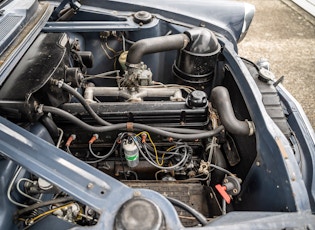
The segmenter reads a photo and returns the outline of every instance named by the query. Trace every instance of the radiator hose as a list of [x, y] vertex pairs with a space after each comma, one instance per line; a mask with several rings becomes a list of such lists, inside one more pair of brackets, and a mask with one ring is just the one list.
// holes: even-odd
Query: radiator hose
[[212, 90], [210, 100], [213, 106], [217, 111], [219, 115], [221, 121], [223, 125], [227, 131], [233, 134], [240, 135], [246, 135], [250, 136], [253, 135], [255, 130], [253, 121], [247, 121], [249, 120], [242, 121], [238, 120], [235, 116], [230, 98], [229, 92], [228, 91], [225, 87], [221, 86], [217, 86]]

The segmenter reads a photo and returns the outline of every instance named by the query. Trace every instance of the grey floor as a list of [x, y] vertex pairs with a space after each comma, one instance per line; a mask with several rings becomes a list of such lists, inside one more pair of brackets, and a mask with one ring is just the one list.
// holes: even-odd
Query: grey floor
[[255, 61], [262, 57], [268, 58], [271, 64], [271, 69], [277, 78], [285, 76], [283, 84], [288, 90], [300, 103], [304, 109], [314, 129], [315, 127], [315, 18], [306, 13], [289, 0], [244, 0], [256, 6], [256, 11], [255, 16], [249, 31], [246, 37], [239, 45], [239, 55]]

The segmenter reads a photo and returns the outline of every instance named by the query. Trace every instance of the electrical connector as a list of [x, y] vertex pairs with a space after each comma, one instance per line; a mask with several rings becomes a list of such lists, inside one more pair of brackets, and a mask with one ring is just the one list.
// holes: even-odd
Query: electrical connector
[[76, 139], [76, 135], [75, 134], [71, 134], [68, 139], [65, 145], [65, 146], [69, 147], [74, 140]]
[[93, 144], [99, 137], [99, 135], [97, 134], [93, 134], [93, 135], [89, 141], [89, 144]]
[[146, 133], [142, 133], [141, 136], [141, 142], [144, 143], [146, 142], [147, 134]]

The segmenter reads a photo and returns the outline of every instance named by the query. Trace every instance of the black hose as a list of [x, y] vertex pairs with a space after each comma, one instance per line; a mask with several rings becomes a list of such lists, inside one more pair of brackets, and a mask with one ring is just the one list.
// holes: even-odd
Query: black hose
[[143, 39], [138, 41], [133, 44], [130, 48], [128, 52], [127, 59], [127, 65], [131, 64], [135, 65], [140, 63], [143, 56], [143, 55], [148, 54], [165, 51], [182, 49], [186, 47], [190, 40], [188, 36], [184, 34], [176, 34], [174, 35], [165, 36]]
[[220, 126], [215, 129], [210, 131], [206, 131], [202, 133], [190, 134], [180, 133], [176, 133], [162, 130], [158, 128], [149, 126], [147, 125], [135, 123], [133, 123], [134, 128], [141, 130], [144, 130], [158, 134], [163, 136], [177, 138], [175, 139], [191, 140], [202, 139], [207, 138], [218, 134], [225, 128], [222, 126]]
[[41, 121], [48, 131], [50, 135], [53, 139], [58, 137], [59, 135], [58, 127], [57, 126], [51, 118], [47, 115], [43, 115], [41, 118]]
[[213, 89], [211, 93], [210, 101], [211, 101], [213, 105], [217, 110], [221, 121], [226, 130], [233, 134], [240, 135], [252, 135], [254, 131], [254, 127], [252, 123], [251, 122], [243, 121], [238, 120], [235, 116], [230, 98], [229, 92], [228, 91], [225, 87], [219, 86]]
[[205, 226], [209, 223], [208, 222], [205, 216], [193, 208], [182, 202], [176, 199], [170, 197], [166, 197], [173, 205], [178, 207], [181, 208], [189, 213], [193, 216], [204, 226]]
[[158, 128], [166, 131], [168, 131], [177, 133], [181, 133], [192, 134], [203, 133], [204, 131], [205, 130], [190, 129], [186, 128], [182, 128], [166, 127], [160, 127]]
[[82, 121], [76, 117], [69, 113], [63, 110], [59, 109], [55, 107], [49, 106], [43, 106], [42, 108], [43, 112], [51, 113], [59, 116], [64, 118], [69, 121], [70, 121], [76, 125], [77, 125], [86, 130], [94, 132], [106, 132], [116, 130], [123, 129], [127, 126], [126, 125], [125, 123], [121, 124], [112, 124], [108, 126], [92, 126]]
[[73, 198], [68, 196], [68, 197], [57, 198], [52, 200], [40, 202], [41, 203], [36, 203], [25, 208], [21, 209], [17, 211], [17, 215], [19, 216], [25, 213], [41, 207], [47, 206], [53, 204], [61, 203], [71, 201], [73, 200]]
[[79, 93], [73, 88], [65, 83], [62, 83], [61, 86], [61, 88], [71, 94], [75, 97], [76, 97], [86, 110], [99, 124], [108, 126], [112, 124], [108, 122], [99, 117], [96, 113], [85, 100], [80, 93]]
[[124, 123], [114, 124], [107, 126], [92, 126], [82, 121], [76, 117], [69, 113], [63, 110], [54, 107], [48, 106], [42, 106], [42, 111], [54, 114], [64, 118], [70, 121], [84, 129], [89, 131], [101, 133], [103, 132], [107, 132], [115, 130], [127, 130], [131, 128], [138, 130], [145, 130], [149, 132], [155, 133], [162, 136], [171, 137], [178, 139], [189, 140], [193, 140], [207, 138], [219, 134], [224, 128], [223, 126], [219, 126], [215, 129], [210, 131], [206, 131], [201, 133], [192, 134], [180, 133], [176, 133], [162, 130], [156, 127], [152, 127], [147, 125], [136, 123]]

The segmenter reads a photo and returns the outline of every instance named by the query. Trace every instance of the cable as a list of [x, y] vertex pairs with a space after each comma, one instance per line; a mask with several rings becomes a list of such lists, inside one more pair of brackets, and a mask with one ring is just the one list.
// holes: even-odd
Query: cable
[[226, 215], [226, 200], [224, 199], [222, 199], [222, 215]]
[[138, 176], [136, 172], [134, 171], [128, 170], [126, 173], [129, 177], [130, 173], [134, 175], [136, 181], [137, 179], [138, 181]]
[[122, 43], [123, 47], [123, 52], [127, 51], [126, 50], [126, 40], [123, 34], [122, 33], [122, 37], [123, 45]]
[[29, 207], [29, 206], [18, 202], [13, 200], [11, 196], [11, 191], [14, 183], [16, 179], [21, 171], [22, 167], [19, 167], [17, 170], [10, 183], [7, 191], [7, 197], [10, 202], [18, 206], [26, 208]]
[[20, 182], [23, 181], [27, 181], [33, 184], [35, 183], [33, 181], [28, 179], [29, 178], [22, 178], [20, 179], [19, 179], [16, 185], [16, 188], [19, 193], [25, 197], [33, 200], [38, 202], [42, 202], [42, 200], [38, 199], [27, 194], [20, 189]]
[[216, 137], [213, 137], [210, 144], [207, 146], [205, 150], [206, 152], [209, 151], [208, 162], [211, 163], [214, 151], [215, 146], [216, 147], [218, 147], [220, 146], [216, 143], [217, 139]]
[[56, 211], [67, 207], [72, 205], [73, 203], [72, 201], [71, 203], [55, 208], [40, 214], [38, 216], [34, 217], [29, 220], [29, 223], [32, 223], [38, 219], [45, 216], [50, 214]]
[[205, 216], [193, 208], [182, 202], [176, 199], [170, 197], [166, 197], [173, 205], [178, 207], [186, 211], [196, 218], [203, 226], [205, 226], [209, 223], [208, 222]]
[[108, 122], [99, 117], [96, 113], [85, 100], [80, 93], [79, 93], [73, 88], [67, 84], [61, 81], [57, 81], [57, 83], [55, 82], [57, 84], [61, 84], [61, 88], [71, 94], [79, 100], [79, 101], [86, 110], [99, 124], [108, 126], [112, 124]]
[[229, 171], [219, 166], [212, 164], [210, 164], [210, 167], [212, 167], [225, 173], [231, 176], [235, 177], [235, 175]]
[[119, 155], [121, 164], [123, 171], [122, 170], [125, 180], [127, 180], [127, 177], [125, 169], [124, 163], [123, 159], [124, 161], [122, 154], [123, 156], [123, 147], [124, 146], [120, 145]]
[[[161, 163], [160, 164], [159, 159], [156, 147], [149, 133], [145, 131], [143, 131], [139, 133], [135, 136], [137, 137], [137, 136], [145, 134], [149, 139], [149, 140], [153, 147], [156, 159], [156, 163], [160, 166], [164, 165], [163, 164], [163, 159]], [[145, 142], [145, 139], [144, 140]]]
[[17, 212], [17, 216], [19, 216], [25, 213], [41, 207], [47, 206], [53, 204], [61, 203], [71, 201], [74, 199], [72, 197], [66, 196], [68, 197], [64, 197], [53, 199], [54, 200], [45, 201], [31, 205], [28, 206], [23, 209], [18, 210]]
[[130, 129], [130, 124], [133, 129], [141, 130], [145, 130], [149, 132], [155, 133], [163, 136], [177, 138], [175, 139], [192, 140], [201, 139], [210, 137], [219, 134], [225, 128], [222, 126], [218, 126], [215, 130], [207, 131], [200, 133], [193, 134], [177, 133], [166, 131], [159, 128], [143, 124], [135, 123], [122, 123], [114, 124], [107, 126], [92, 126], [82, 121], [76, 117], [69, 113], [63, 110], [51, 106], [47, 106], [43, 105], [41, 108], [43, 112], [52, 113], [72, 122], [82, 128], [89, 131], [101, 133], [116, 130], [126, 130]]
[[67, 140], [66, 144], [65, 145], [68, 153], [72, 155], [73, 155], [70, 149], [70, 146], [73, 141], [76, 140], [76, 135], [75, 134], [71, 134]]
[[92, 143], [89, 143], [89, 150], [92, 155], [96, 158], [103, 160], [104, 160], [110, 156], [116, 148], [116, 144], [117, 142], [115, 141], [112, 147], [107, 154], [106, 154], [102, 156], [100, 156], [94, 153], [94, 151], [92, 149]]
[[162, 172], [165, 173], [167, 173], [167, 170], [157, 170], [159, 171], [155, 172], [155, 180], [158, 180], [158, 174]]
[[[114, 54], [114, 56], [110, 56], [109, 54], [104, 47], [102, 41], [101, 43], [101, 47], [108, 59], [111, 60], [115, 58], [116, 58], [116, 55], [118, 54]], [[105, 44], [107, 44], [106, 41]]]
[[83, 74], [86, 74], [87, 70], [87, 68], [84, 63], [81, 56], [76, 52], [78, 51], [74, 49], [76, 48], [72, 48], [71, 51], [71, 55], [74, 61], [78, 62]]
[[166, 170], [170, 170], [175, 169], [181, 165], [185, 160], [186, 159], [187, 151], [185, 151], [183, 158], [182, 157], [181, 161], [176, 164], [172, 166], [165, 167], [157, 165], [154, 161], [149, 159], [144, 153], [139, 145], [138, 141], [135, 141], [135, 143], [137, 146], [139, 150], [139, 151], [141, 154], [151, 165], [160, 169]]
[[206, 181], [210, 178], [210, 174], [209, 174], [204, 178], [197, 178], [204, 175], [205, 174], [203, 174], [199, 174], [195, 176], [194, 177], [182, 180], [181, 181], [181, 182], [188, 181]]
[[[83, 79], [82, 80], [82, 81], [86, 81], [97, 78], [104, 78], [113, 79], [117, 79], [122, 78], [118, 75], [120, 71], [121, 70], [112, 70], [114, 71], [110, 71], [95, 75], [86, 75], [84, 76], [88, 76]], [[117, 76], [113, 77], [108, 76], [113, 74], [117, 74], [115, 75]]]
[[[181, 156], [182, 154], [176, 152], [172, 152], [169, 150], [168, 152], [156, 149], [158, 150], [156, 151], [160, 154], [171, 155], [167, 157], [164, 157], [164, 159], [168, 159], [174, 156], [175, 155]], [[154, 151], [152, 147], [152, 146], [147, 143], [143, 143], [145, 146], [146, 144], [147, 149], [151, 151]], [[159, 157], [159, 161], [161, 158], [162, 157]]]
[[136, 42], [134, 41], [132, 41], [124, 37], [126, 36], [122, 35], [123, 39], [126, 43], [133, 44]]
[[[167, 159], [167, 160], [173, 157], [174, 155], [183, 156], [183, 154], [179, 153], [178, 152], [179, 149], [184, 148], [185, 150], [185, 155], [187, 152], [188, 154], [187, 149], [191, 147], [187, 145], [185, 143], [184, 145], [175, 147], [171, 146], [173, 147], [172, 149], [176, 151], [174, 152], [165, 152], [161, 153], [163, 154], [161, 158], [162, 162], [162, 164], [158, 166], [162, 166], [163, 164], [163, 159]], [[154, 157], [155, 155], [151, 153], [147, 149], [145, 145], [144, 148], [149, 157], [152, 161], [153, 162], [155, 161], [150, 157], [152, 156]], [[186, 164], [189, 155], [187, 155], [186, 158], [186, 160], [182, 162], [182, 166]], [[170, 154], [172, 155], [170, 156], [165, 158], [164, 155], [169, 153]]]
[[220, 210], [223, 215], [223, 210], [216, 195], [216, 194], [211, 186], [208, 187], [211, 189], [211, 192], [214, 197], [219, 209], [220, 209]]
[[59, 148], [63, 137], [64, 132], [63, 131], [61, 128], [57, 128], [60, 134], [57, 142], [56, 147]]
[[260, 71], [260, 67], [255, 63], [251, 61], [250, 60], [243, 57], [241, 57], [242, 60], [247, 62], [253, 65], [258, 72]]

